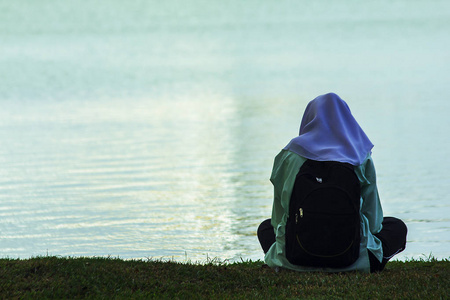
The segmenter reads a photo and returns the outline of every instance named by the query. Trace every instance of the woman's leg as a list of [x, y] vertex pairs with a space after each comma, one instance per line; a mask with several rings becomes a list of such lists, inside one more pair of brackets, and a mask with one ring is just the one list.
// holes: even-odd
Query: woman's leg
[[258, 228], [257, 233], [258, 238], [264, 253], [267, 253], [271, 246], [275, 241], [275, 237], [274, 230], [271, 224], [271, 219], [266, 219], [268, 220], [263, 221]]
[[371, 265], [371, 272], [375, 272], [382, 271], [387, 263], [392, 257], [401, 252], [405, 249], [406, 244], [407, 228], [405, 224], [402, 220], [392, 217], [384, 217], [382, 224], [382, 229], [379, 233], [374, 235], [382, 241], [383, 255], [383, 259], [381, 263], [369, 252], [369, 256]]

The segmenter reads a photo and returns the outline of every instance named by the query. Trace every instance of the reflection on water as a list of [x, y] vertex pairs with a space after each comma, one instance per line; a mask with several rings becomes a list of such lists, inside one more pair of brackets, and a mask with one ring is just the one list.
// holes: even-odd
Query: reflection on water
[[268, 180], [274, 156], [297, 132], [302, 112], [308, 101], [321, 93], [335, 91], [345, 99], [375, 145], [373, 156], [377, 168], [380, 193], [385, 214], [404, 218], [409, 228], [408, 247], [400, 258], [432, 254], [438, 257], [448, 257], [450, 217], [448, 162], [444, 159], [450, 148], [447, 135], [449, 103], [444, 97], [448, 92], [448, 3], [435, 1], [432, 5], [401, 1], [367, 5], [305, 4], [282, 1], [276, 5], [233, 1], [225, 9], [217, 4], [198, 3], [185, 10], [170, 4], [150, 4], [138, 1], [126, 5], [110, 0], [100, 14], [95, 3], [82, 8], [73, 1], [48, 6], [45, 1], [36, 1], [24, 7], [18, 2], [3, 4], [8, 10], [0, 10], [0, 73], [2, 80], [0, 87], [0, 257], [29, 257], [35, 255], [111, 255], [126, 258], [163, 257], [204, 261], [207, 256], [233, 260], [263, 258], [256, 237], [256, 228], [261, 221], [270, 216], [272, 188]]
[[145, 107], [116, 102], [112, 111], [120, 115], [110, 114], [105, 103], [80, 107], [76, 111], [53, 105], [29, 114], [30, 124], [20, 116], [11, 116], [9, 122], [12, 128], [3, 134], [11, 143], [3, 164], [6, 169], [2, 187], [2, 236], [4, 243], [12, 245], [2, 250], [4, 255], [35, 255], [50, 252], [84, 255], [120, 254], [128, 257], [161, 256], [178, 256], [186, 254], [196, 259], [204, 255], [219, 256], [225, 251], [232, 256], [243, 251], [241, 237], [253, 237], [256, 224], [268, 211], [267, 167], [271, 161], [251, 150], [258, 144], [245, 146], [256, 138], [242, 132], [252, 128], [236, 120], [234, 103], [225, 99], [207, 101], [193, 101], [168, 104], [164, 102]]

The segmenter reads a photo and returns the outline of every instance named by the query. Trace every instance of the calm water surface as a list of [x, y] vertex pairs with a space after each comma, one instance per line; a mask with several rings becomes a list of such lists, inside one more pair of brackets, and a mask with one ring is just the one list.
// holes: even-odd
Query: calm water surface
[[173, 1], [90, 1], [81, 5], [76, 1], [0, 1], [0, 257], [29, 257], [38, 255], [148, 257], [201, 261], [214, 257], [233, 260], [263, 258], [256, 236], [256, 228], [262, 220], [271, 216], [272, 190], [269, 178], [274, 157], [297, 132], [303, 111], [308, 101], [320, 94], [333, 91], [345, 99], [374, 144], [373, 155], [377, 169], [379, 190], [385, 214], [402, 218], [409, 227], [407, 250], [398, 257], [402, 259], [432, 254], [440, 259], [450, 257], [450, 222], [449, 129], [450, 59], [450, 3], [445, 1], [383, 1], [364, 3], [357, 1], [328, 2], [278, 1], [230, 1], [225, 4], [193, 0], [189, 6]]

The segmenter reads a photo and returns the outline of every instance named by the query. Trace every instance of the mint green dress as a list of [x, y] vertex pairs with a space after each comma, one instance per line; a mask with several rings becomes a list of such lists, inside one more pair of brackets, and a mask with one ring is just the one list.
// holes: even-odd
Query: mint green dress
[[307, 159], [289, 150], [282, 150], [275, 158], [272, 174], [270, 179], [274, 187], [274, 197], [271, 222], [276, 236], [276, 241], [265, 255], [265, 261], [271, 268], [284, 268], [299, 271], [311, 271], [342, 272], [355, 270], [370, 273], [370, 265], [367, 251], [371, 251], [377, 259], [381, 262], [383, 256], [381, 241], [373, 235], [380, 232], [382, 228], [383, 214], [379, 198], [376, 182], [376, 175], [374, 165], [370, 153], [360, 166], [354, 167], [355, 172], [360, 182], [361, 190], [360, 206], [361, 232], [360, 255], [355, 263], [345, 268], [319, 268], [298, 266], [292, 264], [286, 259], [285, 252], [285, 227], [289, 212], [289, 203], [296, 176], [301, 166]]

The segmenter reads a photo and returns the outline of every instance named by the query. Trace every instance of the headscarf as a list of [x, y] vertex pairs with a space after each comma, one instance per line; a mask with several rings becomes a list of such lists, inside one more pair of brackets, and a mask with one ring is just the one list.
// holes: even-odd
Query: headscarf
[[361, 165], [373, 147], [373, 145], [353, 116], [347, 104], [337, 95], [333, 93], [322, 95], [309, 102], [305, 110], [302, 120], [298, 137], [292, 139], [284, 149], [294, 152], [308, 159], [320, 161], [336, 161], [349, 163], [355, 166]]

